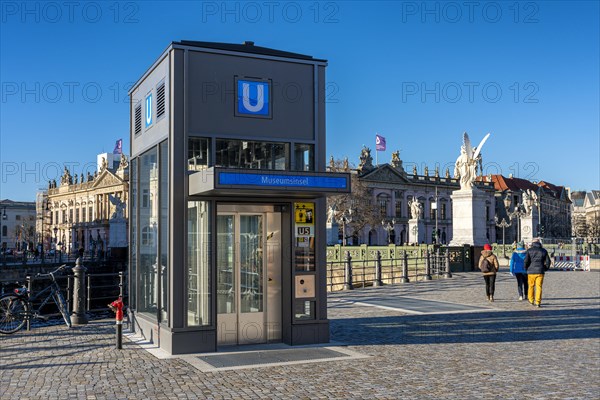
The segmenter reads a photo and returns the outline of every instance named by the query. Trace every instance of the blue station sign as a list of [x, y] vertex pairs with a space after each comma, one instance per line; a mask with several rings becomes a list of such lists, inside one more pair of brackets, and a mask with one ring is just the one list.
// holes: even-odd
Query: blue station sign
[[321, 189], [334, 189], [341, 190], [348, 189], [348, 179], [343, 176], [319, 176], [298, 174], [292, 175], [261, 173], [252, 173], [224, 171], [219, 171], [217, 179], [218, 185], [224, 185], [244, 187], [284, 188], [282, 187], [298, 188], [302, 188], [310, 190]]

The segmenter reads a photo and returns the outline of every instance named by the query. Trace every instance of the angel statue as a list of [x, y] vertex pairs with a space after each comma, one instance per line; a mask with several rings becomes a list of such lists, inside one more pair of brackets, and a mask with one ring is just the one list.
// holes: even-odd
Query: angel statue
[[411, 214], [412, 219], [417, 219], [417, 220], [421, 217], [422, 207], [421, 203], [416, 199], [412, 199], [409, 203]]
[[111, 215], [111, 219], [119, 219], [119, 220], [124, 218], [124, 210], [126, 206], [125, 202], [124, 202], [118, 197], [111, 194], [109, 194], [109, 200], [111, 203], [115, 208], [115, 212]]
[[463, 144], [461, 147], [461, 152], [455, 163], [454, 178], [460, 178], [460, 186], [461, 190], [468, 190], [473, 189], [473, 183], [477, 175], [477, 164], [480, 163], [481, 158], [480, 153], [483, 145], [489, 137], [489, 133], [485, 136], [476, 148], [472, 147], [470, 139], [466, 131], [463, 135]]

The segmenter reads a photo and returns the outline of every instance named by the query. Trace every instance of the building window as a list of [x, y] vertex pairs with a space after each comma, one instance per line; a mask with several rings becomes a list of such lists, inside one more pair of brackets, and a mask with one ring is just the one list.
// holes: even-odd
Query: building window
[[75, 222], [78, 223], [79, 223], [79, 218], [80, 212], [78, 208], [75, 211]]
[[16, 221], [20, 221], [21, 220], [21, 216], [20, 215], [16, 215], [15, 217]]
[[4, 225], [2, 227], [2, 236], [6, 237], [7, 235], [7, 227], [8, 226]]
[[446, 211], [446, 206], [447, 206], [445, 202], [443, 203], [441, 203], [441, 219], [444, 220], [447, 218]]
[[88, 209], [88, 213], [89, 221], [92, 222], [93, 220], [93, 208], [91, 205]]
[[299, 171], [314, 171], [314, 145], [310, 144], [295, 144], [294, 147], [295, 167], [294, 170]]
[[402, 201], [398, 200], [396, 200], [395, 207], [395, 217], [397, 218], [401, 218], [402, 216]]
[[238, 140], [220, 139], [216, 139], [216, 160], [215, 165], [222, 167], [233, 168], [258, 169], [269, 170], [285, 170], [288, 168], [289, 150], [289, 143], [258, 142]]
[[60, 222], [64, 223], [62, 224], [67, 223], [67, 210], [63, 209], [62, 212], [62, 221]]
[[87, 211], [85, 207], [81, 209], [82, 221], [82, 222], [86, 222], [86, 211]]
[[[210, 273], [211, 265], [210, 240], [211, 236], [209, 214], [211, 203], [199, 201], [188, 202], [187, 241], [188, 283], [187, 292], [187, 326], [209, 325], [211, 322], [210, 305], [211, 301], [210, 288]], [[217, 229], [223, 228], [218, 225]]]
[[68, 223], [72, 223], [73, 221], [73, 210], [71, 209], [69, 209], [69, 218]]
[[144, 246], [154, 246], [155, 243], [154, 238], [155, 235], [154, 230], [152, 227], [147, 226], [142, 228], [141, 233], [141, 245]]
[[188, 171], [198, 171], [206, 169], [209, 165], [209, 155], [210, 153], [209, 148], [210, 140], [206, 138], [194, 138], [196, 137], [188, 139]]

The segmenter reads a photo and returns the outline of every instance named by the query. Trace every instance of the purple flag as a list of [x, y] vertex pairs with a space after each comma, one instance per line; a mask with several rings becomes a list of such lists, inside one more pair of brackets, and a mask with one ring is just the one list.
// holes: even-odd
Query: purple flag
[[385, 151], [386, 149], [386, 142], [385, 137], [381, 136], [378, 134], [376, 134], [376, 151]]
[[120, 139], [116, 141], [115, 147], [113, 151], [113, 154], [122, 154], [122, 139]]

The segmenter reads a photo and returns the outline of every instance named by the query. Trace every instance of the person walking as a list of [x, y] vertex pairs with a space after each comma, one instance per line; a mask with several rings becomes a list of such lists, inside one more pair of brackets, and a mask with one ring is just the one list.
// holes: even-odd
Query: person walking
[[519, 299], [519, 301], [522, 301], [524, 297], [527, 298], [528, 290], [527, 272], [524, 265], [524, 260], [526, 255], [526, 251], [524, 246], [524, 242], [520, 241], [517, 245], [515, 250], [512, 255], [509, 264], [509, 268], [511, 275], [515, 276], [517, 280]]
[[493, 254], [491, 245], [485, 243], [484, 248], [481, 254], [478, 265], [483, 274], [486, 286], [486, 296], [488, 301], [492, 302], [494, 301], [494, 297], [496, 274], [499, 269], [499, 263], [497, 257]]
[[549, 256], [547, 250], [543, 248], [539, 238], [535, 238], [526, 253], [524, 261], [524, 265], [527, 272], [528, 282], [528, 301], [533, 305], [537, 307], [541, 307], [542, 293], [542, 288], [545, 272], [551, 267], [551, 261]]

